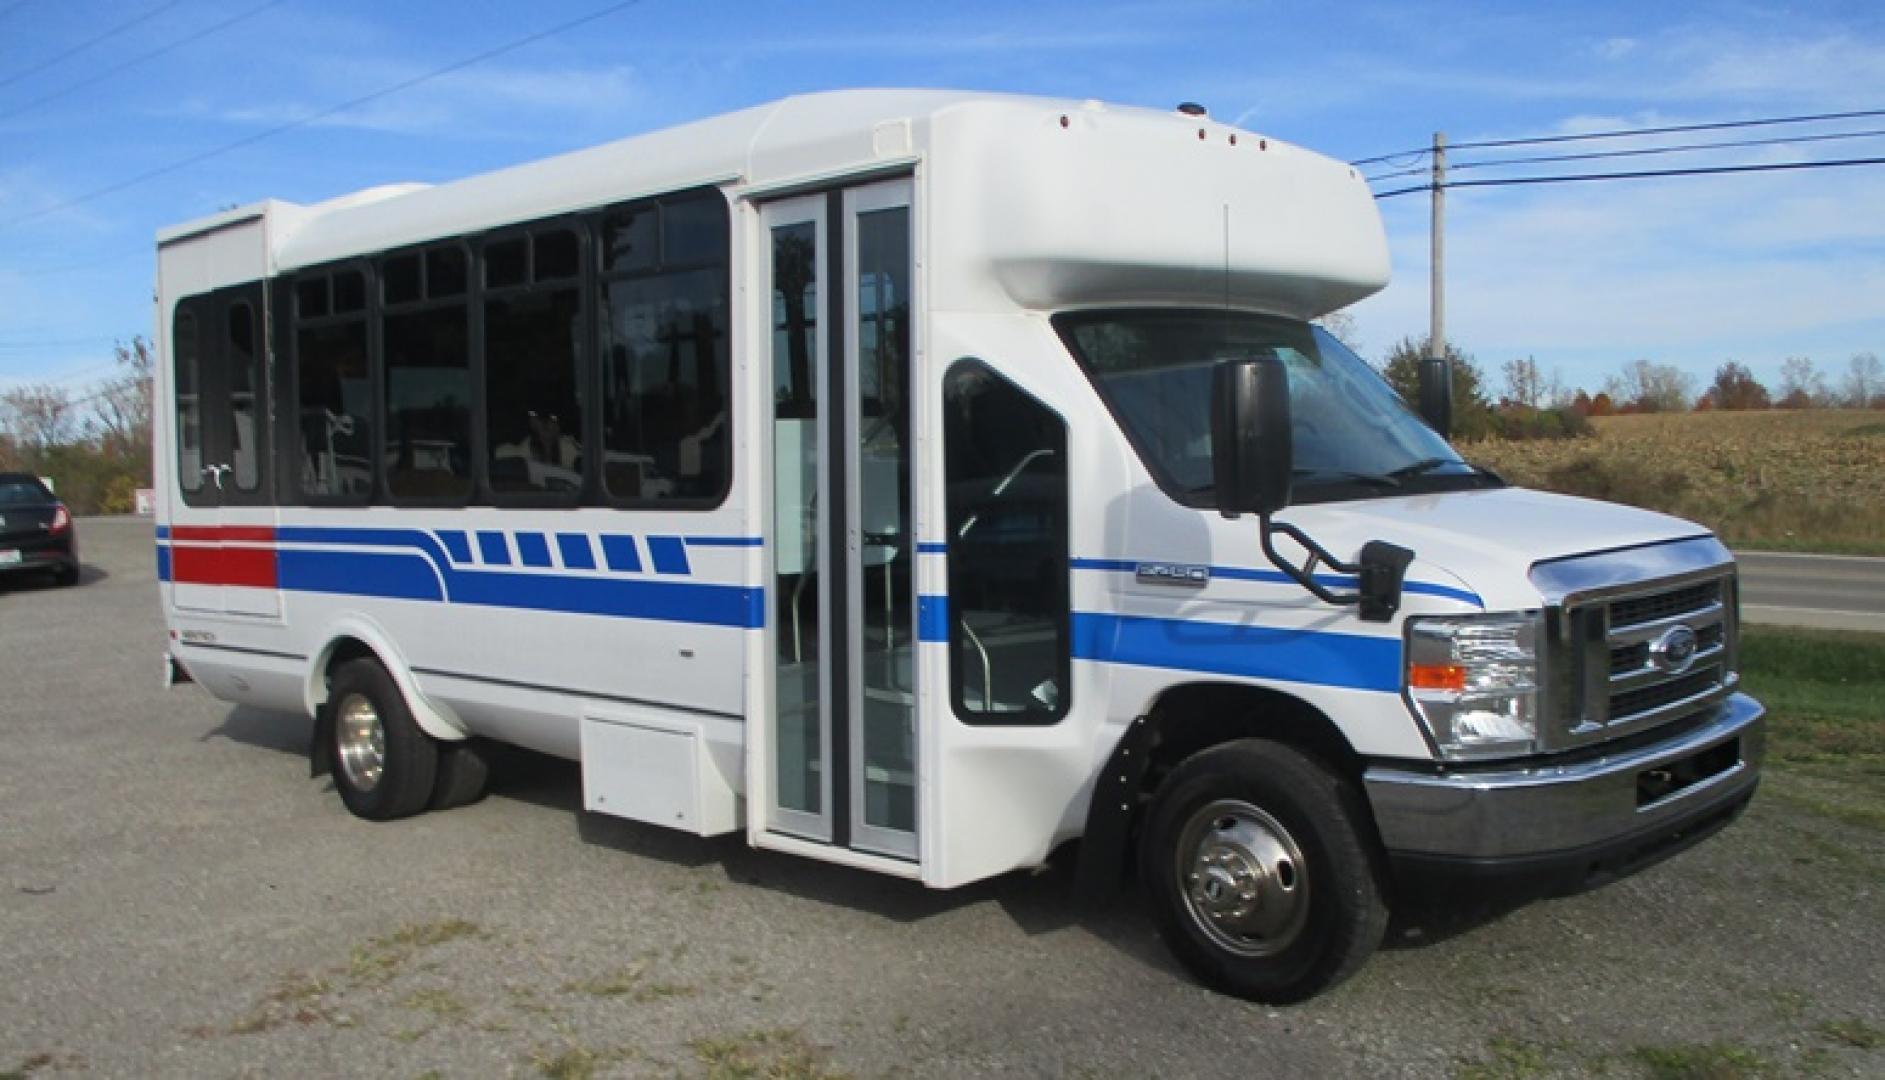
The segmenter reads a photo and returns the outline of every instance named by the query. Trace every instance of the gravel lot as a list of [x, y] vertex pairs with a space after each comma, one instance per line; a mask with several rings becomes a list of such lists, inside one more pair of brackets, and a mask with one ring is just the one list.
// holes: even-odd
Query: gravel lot
[[326, 781], [307, 777], [307, 720], [228, 707], [194, 687], [159, 688], [162, 636], [148, 522], [94, 519], [78, 523], [89, 567], [79, 588], [0, 583], [0, 1077], [78, 1073], [133, 1076], [710, 1075], [1432, 1076], [1885, 1074], [1885, 837], [1758, 798], [1749, 816], [1711, 843], [1634, 878], [1580, 897], [1537, 902], [1460, 927], [1404, 927], [1358, 978], [1319, 1000], [1287, 1011], [1252, 1006], [1198, 989], [1169, 961], [1131, 898], [1096, 916], [1077, 915], [1063, 874], [1020, 875], [952, 893], [581, 813], [575, 767], [520, 754], [507, 761], [493, 796], [472, 807], [383, 826], [351, 819]]

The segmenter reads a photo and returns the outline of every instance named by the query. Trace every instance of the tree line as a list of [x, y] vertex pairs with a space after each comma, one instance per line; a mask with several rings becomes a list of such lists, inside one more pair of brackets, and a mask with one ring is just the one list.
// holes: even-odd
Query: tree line
[[77, 514], [128, 513], [134, 509], [136, 490], [152, 485], [152, 372], [155, 356], [148, 339], [138, 336], [114, 346], [114, 373], [80, 396], [65, 387], [46, 383], [18, 386], [0, 393], [0, 471], [28, 472], [51, 479], [61, 499]]
[[[1446, 351], [1453, 373], [1454, 437], [1468, 441], [1491, 437], [1518, 438], [1562, 438], [1590, 434], [1589, 416], [1722, 410], [1853, 408], [1885, 409], [1885, 376], [1876, 353], [1855, 353], [1837, 384], [1808, 357], [1790, 357], [1783, 362], [1779, 386], [1772, 390], [1758, 380], [1744, 363], [1725, 361], [1698, 393], [1696, 376], [1673, 365], [1638, 358], [1608, 378], [1596, 393], [1566, 387], [1556, 371], [1545, 374], [1532, 357], [1511, 359], [1501, 364], [1502, 385], [1495, 397], [1481, 368], [1471, 355], [1449, 342]], [[1383, 377], [1410, 403], [1418, 400], [1418, 371], [1428, 341], [1409, 336], [1396, 343], [1379, 366]]]

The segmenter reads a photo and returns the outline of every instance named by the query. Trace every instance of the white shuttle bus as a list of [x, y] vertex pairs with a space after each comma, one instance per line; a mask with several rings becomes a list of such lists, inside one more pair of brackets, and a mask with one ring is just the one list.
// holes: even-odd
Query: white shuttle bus
[[1505, 876], [1563, 891], [1625, 873], [1715, 832], [1750, 801], [1763, 755], [1762, 708], [1736, 689], [1736, 564], [1702, 527], [1651, 512], [1516, 489], [1458, 457], [1438, 408], [1423, 422], [1352, 352], [1309, 321], [1384, 287], [1389, 255], [1370, 191], [1350, 166], [1201, 116], [1079, 102], [928, 91], [855, 91], [800, 97], [441, 186], [387, 186], [309, 206], [265, 200], [158, 235], [158, 560], [170, 672], [224, 700], [316, 717], [313, 755], [353, 814], [389, 820], [478, 798], [492, 741], [579, 761], [585, 809], [948, 887], [1031, 867], [1078, 839], [1077, 891], [1104, 896], [1131, 867], [1174, 954], [1211, 987], [1263, 1001], [1298, 1001], [1354, 971], [1381, 939], [1390, 902], [1427, 883]]

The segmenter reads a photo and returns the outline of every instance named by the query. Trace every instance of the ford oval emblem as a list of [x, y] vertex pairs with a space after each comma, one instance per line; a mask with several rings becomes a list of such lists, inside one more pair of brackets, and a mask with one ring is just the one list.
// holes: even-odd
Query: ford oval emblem
[[1694, 661], [1699, 645], [1699, 640], [1695, 631], [1687, 624], [1679, 624], [1668, 629], [1650, 644], [1649, 655], [1652, 665], [1661, 670], [1674, 674], [1686, 671]]

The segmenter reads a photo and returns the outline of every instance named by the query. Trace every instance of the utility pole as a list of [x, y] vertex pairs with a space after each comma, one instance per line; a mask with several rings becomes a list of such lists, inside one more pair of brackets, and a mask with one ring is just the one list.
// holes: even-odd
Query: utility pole
[[1445, 308], [1444, 279], [1444, 225], [1446, 170], [1446, 142], [1444, 133], [1437, 132], [1433, 135], [1431, 205], [1431, 263], [1429, 356], [1443, 361], [1446, 355], [1444, 318]]
[[1447, 355], [1444, 321], [1444, 244], [1445, 138], [1443, 133], [1436, 132], [1433, 141], [1432, 157], [1431, 307], [1429, 347], [1419, 366], [1419, 412], [1443, 438], [1450, 434], [1452, 415], [1451, 370]]

